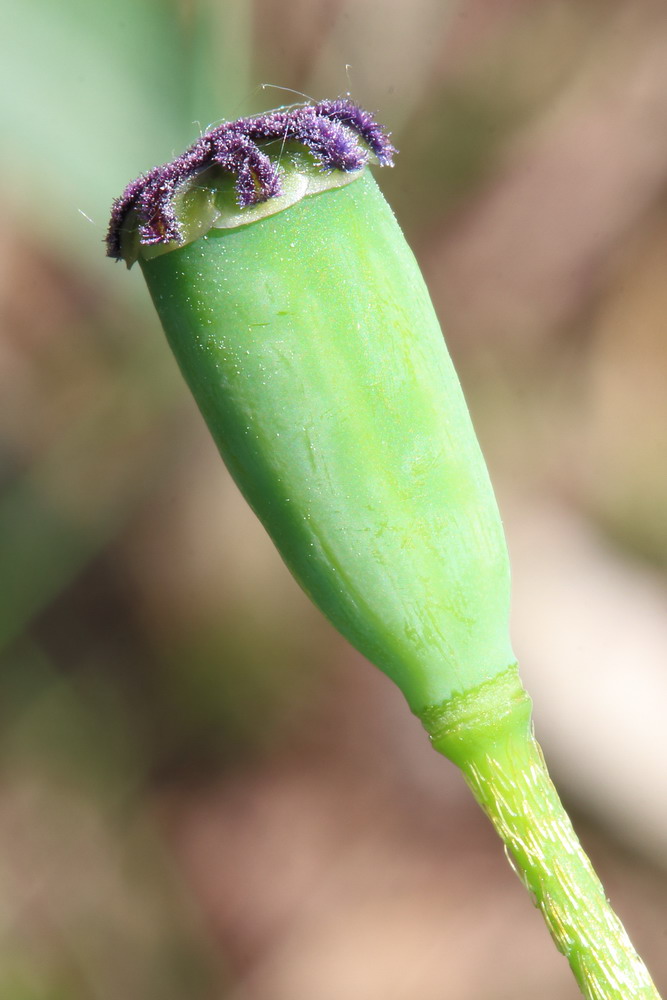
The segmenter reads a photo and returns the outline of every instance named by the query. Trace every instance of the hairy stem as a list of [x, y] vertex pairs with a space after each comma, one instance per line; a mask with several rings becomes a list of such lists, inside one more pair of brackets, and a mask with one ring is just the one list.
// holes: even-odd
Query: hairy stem
[[[520, 693], [510, 672], [478, 690], [479, 697], [468, 695], [449, 705], [444, 713], [432, 713], [426, 722], [436, 748], [459, 764], [467, 782], [510, 852], [517, 872], [543, 916], [558, 950], [566, 957], [585, 998], [597, 1000], [660, 1000], [647, 970], [606, 897], [604, 889], [580, 843], [548, 773], [540, 748], [532, 733], [529, 699]], [[501, 694], [506, 710], [500, 719], [491, 707], [494, 695]], [[475, 718], [476, 738], [465, 738]], [[479, 722], [487, 737], [480, 739]]]

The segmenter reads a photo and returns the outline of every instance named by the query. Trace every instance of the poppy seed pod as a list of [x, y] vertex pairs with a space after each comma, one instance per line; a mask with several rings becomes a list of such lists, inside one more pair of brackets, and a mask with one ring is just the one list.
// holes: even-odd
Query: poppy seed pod
[[508, 637], [509, 566], [498, 510], [463, 396], [418, 266], [393, 215], [365, 165], [369, 157], [390, 164], [394, 149], [370, 116], [342, 100], [244, 120], [201, 146], [202, 140], [180, 160], [141, 179], [116, 203], [108, 242], [110, 255], [138, 258], [173, 351], [231, 473], [297, 580], [335, 626], [363, 653], [397, 683], [418, 716], [512, 668], [515, 660]]

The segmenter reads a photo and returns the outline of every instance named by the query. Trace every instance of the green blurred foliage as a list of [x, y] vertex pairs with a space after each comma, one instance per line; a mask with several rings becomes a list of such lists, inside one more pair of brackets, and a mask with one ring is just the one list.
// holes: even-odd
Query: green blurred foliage
[[[242, 2], [185, 4], [174, 0], [119, 0], [112, 4], [74, 0], [58, 3], [47, 0], [5, 0], [3, 7], [3, 52], [0, 81], [5, 98], [0, 106], [0, 126], [4, 137], [0, 166], [19, 202], [24, 222], [34, 227], [40, 243], [49, 238], [85, 260], [91, 248], [84, 221], [74, 215], [77, 209], [93, 219], [100, 238], [108, 215], [109, 191], [119, 191], [128, 180], [192, 140], [195, 119], [206, 124], [208, 119], [232, 114], [248, 91], [249, 9]], [[46, 170], [49, 180], [48, 193], [36, 198], [37, 185]]]

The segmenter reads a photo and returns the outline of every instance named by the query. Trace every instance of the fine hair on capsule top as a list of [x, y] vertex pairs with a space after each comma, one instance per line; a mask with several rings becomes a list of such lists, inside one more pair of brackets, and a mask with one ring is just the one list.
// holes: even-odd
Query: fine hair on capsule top
[[140, 244], [147, 245], [182, 241], [182, 234], [174, 208], [174, 196], [182, 185], [210, 166], [216, 166], [236, 177], [235, 186], [239, 207], [245, 207], [265, 201], [282, 193], [279, 166], [258, 146], [272, 140], [293, 141], [305, 146], [324, 170], [357, 171], [367, 164], [370, 150], [380, 165], [392, 165], [395, 150], [387, 133], [370, 114], [347, 98], [339, 98], [310, 105], [297, 105], [222, 124], [201, 135], [186, 151], [168, 163], [154, 168], [128, 184], [121, 196], [114, 201], [106, 241], [108, 257], [122, 258], [121, 234], [124, 223], [131, 210], [137, 215]]

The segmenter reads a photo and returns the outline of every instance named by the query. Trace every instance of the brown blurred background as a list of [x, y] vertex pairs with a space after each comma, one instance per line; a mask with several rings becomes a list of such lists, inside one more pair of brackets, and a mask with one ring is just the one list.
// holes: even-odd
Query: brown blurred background
[[512, 551], [515, 582], [515, 643], [536, 708], [537, 729], [565, 801], [617, 908], [663, 989], [667, 988], [667, 286], [667, 9], [662, 0], [97, 0], [0, 0], [0, 198], [0, 390], [2, 395], [0, 531], [0, 998], [10, 1000], [409, 1000], [421, 994], [441, 1000], [575, 1000], [578, 990], [489, 827], [453, 767], [435, 755], [394, 688], [338, 637], [299, 592], [228, 478], [168, 353], [139, 274], [105, 260], [102, 243], [110, 201], [130, 178], [186, 146], [212, 121], [299, 100], [273, 84], [320, 98], [349, 92], [388, 124], [401, 151], [396, 167], [379, 178], [423, 266], [497, 486]]

